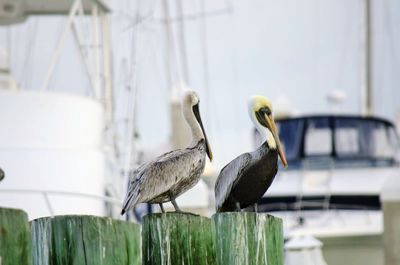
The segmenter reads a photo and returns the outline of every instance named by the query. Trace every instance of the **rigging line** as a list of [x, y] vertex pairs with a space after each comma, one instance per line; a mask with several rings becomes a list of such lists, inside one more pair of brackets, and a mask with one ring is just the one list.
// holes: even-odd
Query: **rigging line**
[[[348, 56], [351, 45], [349, 38], [344, 38], [344, 42], [348, 41], [347, 42], [347, 46], [345, 42], [343, 45], [344, 48], [343, 48], [340, 56], [338, 56], [337, 75], [335, 79], [336, 84], [339, 88], [340, 89], [344, 89], [342, 88], [344, 81], [344, 73], [348, 73], [347, 72], [343, 66], [346, 66], [346, 59], [350, 57]], [[351, 32], [355, 30], [355, 29], [351, 26], [355, 24], [350, 20], [354, 18], [349, 14], [351, 14], [351, 10], [346, 9], [347, 13], [344, 14], [346, 18], [346, 22], [344, 23], [345, 27], [345, 32], [344, 36], [354, 36], [357, 34], [351, 34]]]
[[[173, 76], [172, 78], [171, 59], [171, 55], [169, 51], [171, 50], [171, 42], [170, 38], [172, 37], [169, 31], [169, 27], [168, 23], [170, 22], [165, 22], [164, 25], [165, 37], [166, 39], [165, 46], [166, 51], [165, 52], [165, 67], [167, 80], [168, 90], [171, 90], [172, 86], [172, 82]], [[167, 8], [168, 8], [166, 0], [160, 0], [162, 1], [164, 13], [168, 14]]]
[[[201, 20], [201, 40], [203, 60], [203, 70], [204, 86], [206, 94], [207, 102], [207, 113], [209, 116], [211, 108], [210, 97], [210, 87], [209, 66], [208, 58], [207, 31], [207, 22], [205, 17]], [[199, 0], [200, 2], [200, 6], [201, 12], [205, 12], [206, 6], [205, 1], [207, 0]]]
[[146, 22], [151, 20], [151, 19], [154, 14], [153, 14], [149, 12], [149, 13], [146, 14], [141, 16], [139, 19], [135, 19], [131, 17], [133, 16], [127, 15], [125, 15], [126, 19], [130, 20], [131, 21], [135, 21], [130, 23], [123, 29], [123, 31], [130, 30], [132, 28], [142, 24]]
[[8, 36], [8, 41], [6, 37], [6, 44], [9, 47], [6, 47], [8, 55], [10, 64], [9, 67], [11, 71], [11, 59], [16, 58], [14, 59], [18, 65], [19, 59], [17, 56], [18, 55], [17, 50], [18, 49], [13, 49], [14, 45], [13, 46], [14, 40], [15, 37], [15, 43], [20, 43], [19, 39], [21, 31], [21, 27], [9, 27], [5, 29], [6, 31], [6, 36], [9, 35]]
[[[165, 24], [165, 29], [167, 44], [167, 61], [166, 63], [170, 73], [172, 73], [172, 68], [171, 66], [172, 64], [175, 66], [175, 73], [177, 78], [171, 77], [171, 83], [177, 80], [181, 81], [182, 79], [182, 75], [181, 70], [179, 65], [179, 61], [175, 42], [173, 29], [171, 24], [167, 21]], [[168, 0], [162, 0], [164, 13], [167, 18], [169, 17], [169, 11]], [[172, 90], [172, 86], [170, 86], [169, 89]], [[173, 61], [176, 62], [173, 64]]]
[[372, 34], [373, 18], [373, 6], [372, 0], [364, 0], [364, 15], [365, 19], [364, 26], [364, 32], [363, 32], [365, 40], [364, 41], [364, 50], [365, 48], [364, 55], [364, 80], [365, 84], [364, 85], [365, 92], [364, 99], [365, 106], [364, 112], [368, 115], [372, 115], [373, 111], [372, 93], [374, 77], [373, 75], [372, 68], [374, 63], [373, 58], [373, 38]]
[[[85, 22], [85, 16], [83, 8], [83, 5], [82, 0], [79, 4], [78, 12], [79, 18], [79, 25], [81, 30], [81, 34], [83, 31], [83, 39], [82, 43], [77, 44], [80, 46], [82, 46], [84, 61], [86, 61], [86, 68], [88, 75], [89, 82], [88, 84], [89, 86], [87, 90], [88, 90], [89, 94], [92, 93], [94, 98], [96, 96], [95, 90], [94, 92], [95, 86], [95, 81], [92, 79], [96, 78], [93, 71], [95, 68], [94, 62], [94, 58], [90, 56], [90, 50], [89, 50], [91, 46], [90, 43], [90, 22], [87, 18]], [[81, 47], [78, 47], [78, 49], [81, 49]], [[74, 23], [71, 25], [74, 26]]]
[[32, 74], [29, 70], [29, 68], [35, 44], [36, 44], [36, 39], [38, 24], [38, 18], [34, 17], [33, 20], [32, 24], [32, 28], [28, 26], [26, 29], [28, 31], [26, 34], [28, 37], [28, 41], [26, 42], [25, 51], [25, 56], [23, 66], [23, 68], [21, 72], [21, 79], [19, 80], [24, 80], [25, 82], [24, 87], [27, 88], [27, 86], [32, 82], [30, 82]]
[[124, 89], [122, 88], [126, 88], [130, 86], [127, 83], [128, 72], [127, 59], [124, 55], [120, 60], [121, 60], [119, 64], [116, 68], [115, 76], [116, 76], [115, 80], [116, 85], [116, 89], [114, 90], [115, 100], [117, 102], [119, 102], [125, 99], [124, 94]]
[[92, 71], [89, 63], [86, 57], [85, 51], [80, 42], [80, 38], [77, 27], [76, 27], [75, 23], [72, 23], [71, 28], [71, 30], [74, 36], [74, 43], [76, 46], [80, 55], [80, 59], [81, 59], [83, 65], [84, 71], [88, 80], [89, 88], [87, 89], [89, 98], [90, 97], [94, 97], [96, 92], [90, 89], [94, 89], [93, 88]]
[[[235, 38], [237, 34], [232, 34], [232, 32], [235, 32], [236, 22], [236, 18], [234, 13], [234, 9], [233, 5], [231, 1], [226, 2], [230, 5], [229, 7], [232, 11], [231, 20], [233, 21], [229, 24], [233, 26], [231, 26], [230, 43], [232, 44], [231, 47], [231, 51], [233, 54], [233, 56], [231, 56], [232, 64], [232, 69], [233, 81], [232, 86], [234, 91], [236, 91], [236, 95], [233, 94], [235, 93], [231, 93], [232, 95], [232, 102], [233, 102], [240, 99], [241, 92], [242, 92], [239, 84], [240, 84], [238, 77], [239, 77], [238, 70], [237, 56], [238, 52], [237, 53], [238, 49], [237, 43], [238, 43]], [[240, 109], [238, 108], [234, 108], [235, 110], [236, 117], [240, 117], [241, 113]]]
[[[211, 115], [212, 111], [211, 96], [210, 77], [208, 57], [207, 33], [207, 22], [206, 17], [202, 17], [204, 18], [200, 20], [201, 24], [201, 47], [203, 58], [203, 68], [204, 88], [206, 96], [207, 101], [206, 102], [206, 106], [207, 110], [206, 113], [210, 120], [209, 125], [210, 131], [214, 137], [218, 139], [217, 143], [221, 143], [222, 147], [224, 147], [223, 141], [219, 138], [218, 132], [221, 132], [220, 128], [216, 128], [218, 133], [213, 133], [214, 131], [213, 120], [213, 116]], [[206, 9], [206, 0], [200, 0], [200, 13], [204, 13]], [[225, 149], [226, 148], [221, 148], [223, 154]], [[215, 123], [219, 126], [219, 120]], [[216, 113], [217, 120], [218, 118]], [[217, 111], [214, 112], [217, 113]], [[217, 106], [219, 105], [214, 105]]]
[[[29, 57], [30, 70], [29, 68], [25, 69], [27, 70], [26, 75], [26, 86], [33, 83], [32, 82], [33, 76], [33, 72], [32, 65], [36, 65], [35, 64], [36, 47], [38, 42], [37, 38], [39, 29], [40, 29], [39, 24], [39, 20], [40, 19], [36, 18], [34, 28], [32, 33], [32, 37], [31, 42], [30, 40], [31, 45], [29, 49], [29, 53], [30, 59]], [[27, 64], [28, 66], [28, 61]]]
[[[395, 69], [399, 69], [399, 56], [396, 50], [396, 42], [394, 37], [395, 33], [393, 23], [393, 19], [392, 12], [389, 11], [392, 10], [397, 10], [389, 8], [390, 2], [384, 2], [384, 10], [385, 14], [384, 16], [386, 24], [386, 29], [388, 36], [390, 49], [393, 56], [389, 57], [391, 58], [392, 68], [392, 72], [393, 76], [397, 76], [395, 74]], [[392, 106], [396, 107], [396, 102], [399, 98], [395, 96], [396, 94], [396, 90], [394, 85], [392, 85], [391, 88], [390, 94], [391, 96]]]
[[[216, 131], [213, 136], [218, 140], [216, 141], [224, 146], [225, 138], [219, 136], [222, 132], [220, 124], [222, 125], [217, 106], [219, 106], [213, 97], [212, 98], [211, 91], [211, 81], [209, 73], [209, 65], [208, 56], [209, 52], [207, 42], [208, 44], [207, 24], [206, 17], [203, 17], [202, 21], [202, 35], [201, 39], [203, 58], [204, 80], [206, 96], [207, 100], [207, 114], [211, 117], [209, 126], [213, 124], [213, 120], [215, 122], [215, 126], [211, 126], [210, 131], [213, 131], [214, 127]], [[200, 6], [201, 12], [205, 13], [206, 5], [205, 0], [200, 0]], [[221, 148], [222, 157], [226, 156], [225, 155], [225, 149]], [[216, 111], [212, 112], [213, 108]], [[215, 115], [211, 116], [211, 114], [212, 113]], [[211, 118], [215, 116], [215, 119]]]
[[[159, 35], [157, 34], [152, 34], [152, 35], [149, 39], [149, 46], [150, 54], [152, 54], [154, 59], [150, 60], [153, 61], [155, 65], [155, 72], [159, 73], [157, 74], [162, 77], [164, 73], [163, 68], [161, 65], [163, 63], [161, 58], [160, 51], [159, 47], [157, 46], [159, 42], [154, 39]], [[165, 98], [169, 98], [169, 96], [168, 91], [171, 86], [171, 85], [168, 74], [167, 73], [165, 77], [165, 81], [168, 84], [167, 89], [161, 89], [162, 97]]]
[[[136, 159], [133, 154], [136, 150], [135, 132], [136, 126], [137, 107], [138, 77], [137, 73], [138, 71], [138, 50], [140, 47], [141, 40], [140, 27], [137, 27], [132, 30], [131, 41], [130, 71], [131, 75], [131, 86], [129, 91], [131, 95], [128, 98], [127, 115], [126, 144], [126, 148], [125, 159], [123, 169], [123, 175], [122, 190], [124, 186], [125, 187], [129, 179], [132, 160]], [[141, 0], [137, 1], [136, 16], [137, 20], [140, 15]]]
[[[115, 91], [114, 89], [114, 93], [116, 96], [116, 103], [118, 97], [120, 101], [124, 99], [124, 92], [126, 92], [122, 89], [130, 86], [127, 85], [127, 79], [129, 79], [128, 58], [124, 55], [121, 56], [119, 68], [118, 66], [116, 70], [116, 73], [118, 73], [118, 78], [119, 82], [117, 82], [116, 87]], [[123, 41], [117, 41], [119, 42], [114, 45], [114, 50], [117, 51], [124, 51], [127, 44]], [[122, 28], [124, 27], [124, 21], [119, 21], [115, 23], [119, 26], [118, 29], [118, 34], [119, 36], [123, 36], [125, 32]], [[119, 7], [121, 11], [121, 8], [127, 12], [131, 10], [128, 6], [128, 2], [130, 2], [130, 0], [127, 1], [122, 1], [118, 3], [122, 4]], [[128, 30], [136, 30], [132, 28], [131, 28]], [[116, 54], [117, 57], [120, 54]]]
[[[321, 56], [321, 49], [319, 46], [319, 44], [324, 37], [323, 34], [318, 26], [323, 23], [324, 19], [321, 19], [323, 15], [321, 10], [321, 6], [323, 9], [325, 5], [322, 5], [316, 2], [313, 13], [314, 17], [313, 22], [313, 30], [314, 44], [313, 48], [314, 70], [313, 86], [316, 91], [319, 91], [321, 86], [325, 86], [324, 82], [321, 82], [321, 78], [320, 71], [322, 63], [321, 63], [323, 56]], [[329, 76], [334, 79], [332, 83], [337, 83], [337, 79], [334, 78], [335, 73], [332, 71]], [[328, 111], [330, 107], [325, 105]], [[332, 62], [332, 66], [335, 64]]]
[[[59, 68], [60, 64], [60, 60], [57, 61], [59, 62], [55, 64], [54, 68], [53, 73], [50, 78], [47, 86], [49, 91], [53, 89], [54, 91], [54, 84], [56, 83], [58, 76]], [[64, 24], [65, 24], [65, 20], [69, 19], [67, 18], [60, 18], [60, 23], [59, 21], [58, 30], [55, 32], [62, 32]], [[55, 48], [56, 50], [57, 42], [57, 38], [59, 37], [56, 37], [56, 42], [54, 50]], [[50, 62], [52, 59], [52, 55], [50, 55]]]
[[189, 14], [184, 16], [180, 16], [171, 18], [166, 17], [160, 18], [156, 18], [152, 19], [156, 22], [165, 23], [174, 23], [179, 22], [183, 20], [189, 21], [190, 20], [197, 20], [205, 18], [203, 17], [208, 17], [219, 16], [228, 14], [232, 13], [232, 9], [230, 6], [227, 8], [212, 11], [195, 13], [196, 14]]
[[11, 50], [11, 42], [12, 44], [11, 37], [11, 30], [10, 28], [6, 28], [5, 32], [6, 46], [6, 53], [7, 53], [4, 59], [6, 60], [6, 67], [8, 68], [7, 70], [9, 71], [9, 75], [11, 75], [11, 56], [10, 58]]
[[[183, 75], [184, 79], [187, 84], [190, 84], [189, 73], [188, 64], [188, 60], [186, 46], [185, 25], [185, 20], [181, 20], [179, 24], [178, 22], [179, 27], [179, 31], [180, 51], [181, 62]], [[184, 17], [184, 11], [183, 7], [182, 0], [176, 0], [176, 3], [177, 13]]]
[[320, 35], [318, 30], [317, 29], [318, 24], [319, 26], [319, 21], [318, 2], [316, 2], [313, 7], [311, 20], [313, 20], [312, 33], [312, 38], [310, 38], [311, 54], [313, 62], [313, 69], [310, 78], [310, 87], [314, 87], [315, 91], [319, 91], [318, 86], [319, 88], [318, 68], [319, 70], [319, 56], [317, 46], [318, 48], [318, 42], [320, 38]]

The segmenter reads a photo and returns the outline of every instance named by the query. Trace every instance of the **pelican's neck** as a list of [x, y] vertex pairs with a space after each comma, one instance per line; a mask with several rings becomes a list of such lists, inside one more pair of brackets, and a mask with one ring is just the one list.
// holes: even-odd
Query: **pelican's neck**
[[196, 118], [193, 112], [193, 108], [192, 106], [188, 104], [184, 104], [182, 107], [184, 117], [191, 130], [192, 138], [191, 146], [197, 144], [200, 140], [205, 138], [199, 123]]
[[273, 135], [269, 129], [262, 126], [257, 122], [255, 124], [257, 129], [261, 135], [263, 143], [264, 142], [266, 141], [269, 147], [273, 149], [276, 149], [276, 143], [274, 138]]

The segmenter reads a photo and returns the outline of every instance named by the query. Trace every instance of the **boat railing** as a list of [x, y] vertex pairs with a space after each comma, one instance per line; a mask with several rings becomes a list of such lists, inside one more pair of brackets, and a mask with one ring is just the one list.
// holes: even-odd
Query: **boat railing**
[[325, 210], [323, 211], [332, 210], [362, 210], [360, 211], [367, 210], [379, 210], [379, 208], [371, 206], [361, 205], [354, 204], [354, 205], [347, 204], [331, 203], [329, 204], [329, 208], [326, 208], [326, 203], [323, 201], [303, 201], [301, 202], [295, 202], [291, 203], [279, 202], [266, 204], [258, 207], [262, 212], [267, 211], [265, 212], [276, 211], [297, 211], [302, 210], [300, 211], [307, 210]]
[[27, 194], [29, 193], [34, 194], [38, 194], [42, 195], [45, 201], [48, 210], [51, 216], [55, 216], [55, 212], [49, 196], [55, 195], [58, 196], [62, 196], [79, 197], [83, 198], [96, 200], [111, 204], [117, 206], [121, 208], [122, 200], [114, 197], [97, 195], [77, 192], [68, 191], [50, 190], [16, 189], [0, 189], [0, 193], [18, 193]]

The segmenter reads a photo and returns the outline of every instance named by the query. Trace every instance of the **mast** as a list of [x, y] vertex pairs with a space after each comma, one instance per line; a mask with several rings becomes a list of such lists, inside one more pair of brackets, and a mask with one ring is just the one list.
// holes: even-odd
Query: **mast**
[[373, 60], [373, 55], [372, 30], [372, 19], [371, 0], [364, 0], [363, 29], [362, 33], [363, 37], [362, 61], [362, 68], [361, 101], [361, 110], [362, 114], [367, 115], [373, 115], [372, 102], [372, 96], [373, 74], [372, 70]]

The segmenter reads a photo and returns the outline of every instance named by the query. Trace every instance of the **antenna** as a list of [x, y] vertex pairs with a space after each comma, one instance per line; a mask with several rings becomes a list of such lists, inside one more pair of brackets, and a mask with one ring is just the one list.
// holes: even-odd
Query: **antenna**
[[364, 0], [364, 10], [363, 33], [363, 40], [362, 49], [363, 53], [361, 57], [362, 57], [362, 68], [361, 101], [361, 112], [365, 115], [373, 115], [372, 102], [372, 88], [373, 78], [372, 67], [373, 59], [372, 32], [372, 19], [371, 0]]

